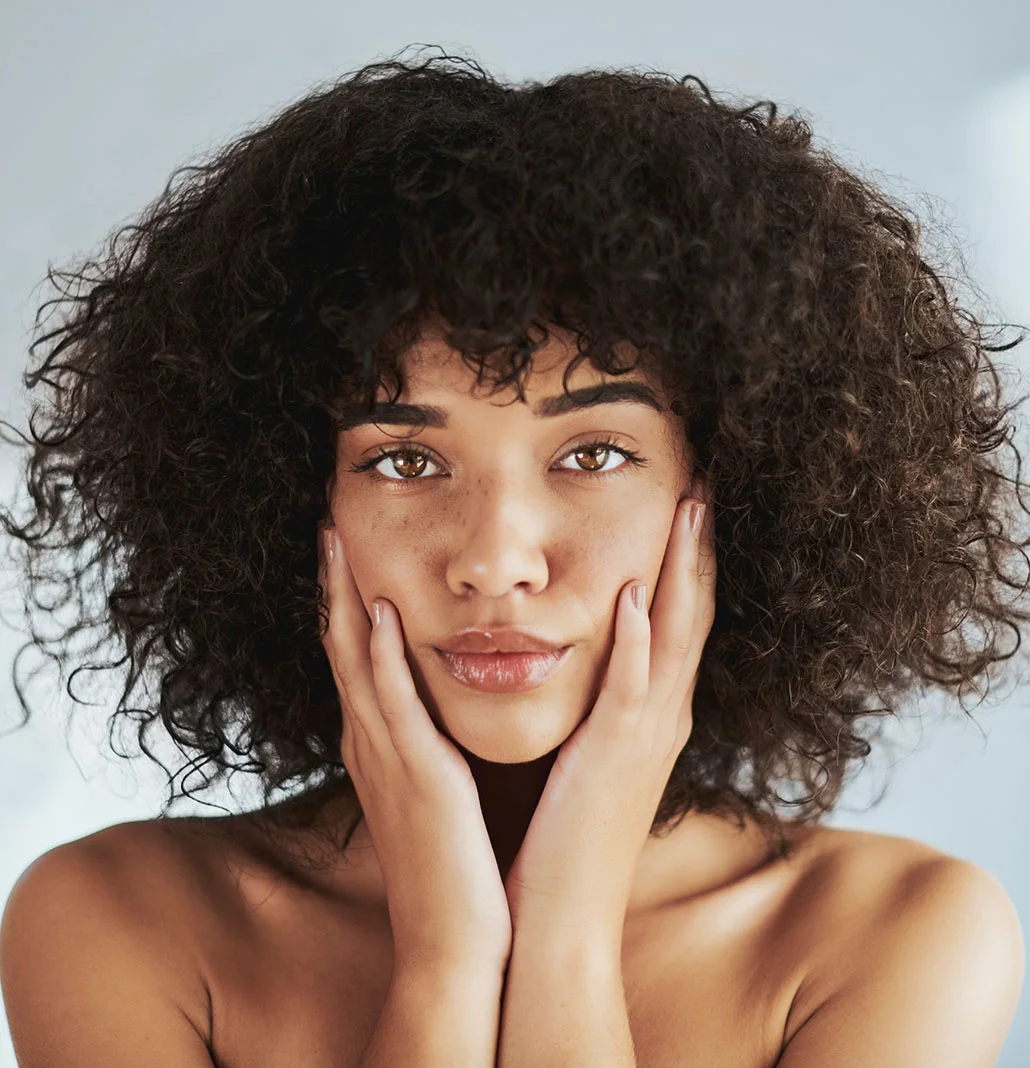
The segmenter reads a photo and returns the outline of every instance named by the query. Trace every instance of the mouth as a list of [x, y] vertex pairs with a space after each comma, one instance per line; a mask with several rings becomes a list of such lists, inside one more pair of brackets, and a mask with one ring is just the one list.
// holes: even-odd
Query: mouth
[[573, 647], [569, 645], [553, 652], [455, 653], [433, 648], [443, 667], [457, 681], [475, 690], [496, 693], [515, 693], [533, 690], [552, 678], [568, 659]]

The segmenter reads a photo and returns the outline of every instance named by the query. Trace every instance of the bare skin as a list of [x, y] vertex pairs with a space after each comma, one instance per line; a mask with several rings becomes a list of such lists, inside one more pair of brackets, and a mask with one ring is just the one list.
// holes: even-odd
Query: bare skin
[[[80, 843], [101, 847], [116, 866], [136, 910], [167, 949], [168, 990], [222, 1068], [258, 1068], [289, 1063], [311, 1068], [355, 1068], [378, 1019], [392, 975], [393, 956], [384, 885], [363, 823], [350, 841], [346, 864], [308, 865], [324, 848], [313, 832], [271, 827], [259, 816], [133, 822], [106, 829]], [[815, 826], [802, 831], [788, 860], [770, 860], [761, 836], [717, 817], [694, 817], [654, 845], [655, 864], [627, 923], [623, 947], [623, 978], [639, 1068], [672, 1068], [681, 1064], [687, 1028], [691, 1053], [709, 1068], [769, 1068], [826, 990], [844, 977], [866, 931], [891, 914], [894, 890], [916, 866], [942, 854], [908, 839]], [[322, 818], [335, 821], [342, 809], [329, 802]]]
[[[503, 877], [518, 851], [560, 746], [591, 709], [603, 680], [613, 642], [614, 603], [620, 587], [634, 577], [647, 582], [653, 596], [677, 504], [693, 488], [693, 456], [680, 418], [668, 409], [668, 398], [643, 371], [611, 378], [583, 362], [568, 379], [572, 390], [608, 381], [648, 383], [666, 406], [664, 412], [633, 404], [612, 404], [554, 417], [536, 416], [536, 404], [562, 393], [562, 378], [575, 347], [560, 332], [536, 357], [526, 384], [526, 404], [516, 403], [514, 389], [492, 397], [475, 389], [475, 375], [444, 342], [438, 329], [427, 328], [420, 343], [403, 361], [406, 380], [399, 401], [444, 408], [449, 425], [408, 436], [407, 428], [363, 424], [339, 433], [335, 476], [327, 490], [333, 524], [363, 605], [383, 596], [397, 608], [404, 629], [405, 653], [415, 686], [435, 724], [460, 750], [472, 770], [486, 827]], [[573, 658], [552, 681], [530, 694], [484, 695], [459, 684], [442, 671], [431, 647], [456, 630], [489, 622], [529, 627], [562, 644], [574, 643]], [[646, 459], [644, 468], [620, 459], [617, 447], [593, 454], [609, 471], [592, 475], [569, 455], [572, 449], [606, 436]], [[420, 454], [421, 470], [399, 479], [396, 462], [384, 457], [370, 473], [350, 470], [382, 449], [402, 446]]]
[[[349, 609], [361, 620], [374, 598], [388, 598], [404, 625], [404, 655], [426, 713], [469, 763], [494, 857], [480, 857], [504, 875], [512, 865], [539, 802], [558, 749], [591, 710], [611, 654], [613, 597], [632, 578], [655, 586], [677, 504], [692, 487], [692, 462], [682, 428], [667, 410], [619, 405], [547, 419], [532, 414], [535, 402], [560, 393], [566, 351], [542, 362], [527, 391], [530, 405], [504, 407], [468, 394], [468, 373], [432, 341], [414, 363], [406, 401], [440, 405], [450, 411], [450, 426], [420, 435], [414, 444], [440, 456], [451, 477], [394, 489], [350, 468], [381, 446], [399, 443], [381, 428], [363, 427], [342, 434], [329, 501], [356, 592]], [[121, 1063], [136, 1063], [157, 1035], [172, 1063], [211, 1061], [223, 1068], [357, 1068], [383, 1008], [397, 956], [378, 846], [363, 820], [341, 857], [318, 834], [350, 825], [347, 798], [327, 795], [287, 802], [279, 824], [262, 814], [121, 824], [56, 850], [23, 891], [8, 930], [12, 1005], [36, 1064], [55, 1063], [81, 1036], [82, 1018], [104, 1019]], [[681, 1068], [685, 1057], [708, 1068], [772, 1068], [799, 1031], [790, 1068], [809, 1068], [839, 1051], [839, 1028], [856, 1019], [851, 996], [891, 1023], [873, 1032], [863, 1024], [847, 1041], [896, 1041], [892, 1028], [933, 1050], [940, 1031], [931, 1011], [913, 1032], [895, 991], [921, 984], [905, 970], [913, 960], [931, 977], [962, 972], [927, 955], [953, 927], [997, 909], [998, 893], [960, 864], [948, 868], [946, 895], [928, 896], [945, 854], [909, 839], [816, 827], [799, 829], [787, 857], [775, 857], [757, 826], [692, 812], [665, 836], [647, 838], [634, 869], [621, 943], [622, 979], [637, 1068]], [[574, 643], [574, 659], [539, 691], [518, 695], [473, 693], [442, 671], [432, 652], [434, 640], [483, 621], [533, 626], [553, 639]], [[551, 465], [605, 433], [628, 443], [651, 461], [605, 480]], [[75, 1011], [55, 1030], [49, 1000], [59, 977], [68, 984], [58, 996]], [[35, 953], [62, 914], [79, 926]], [[112, 1063], [102, 1036], [92, 1034], [91, 1064]], [[597, 372], [581, 364], [569, 388], [597, 384]], [[289, 817], [308, 803], [318, 819], [309, 830]], [[106, 957], [105, 987], [96, 986], [96, 956]], [[914, 933], [897, 958], [890, 953], [907, 928]], [[856, 973], [866, 977], [854, 995], [846, 987]], [[58, 977], [46, 962], [65, 956]]]

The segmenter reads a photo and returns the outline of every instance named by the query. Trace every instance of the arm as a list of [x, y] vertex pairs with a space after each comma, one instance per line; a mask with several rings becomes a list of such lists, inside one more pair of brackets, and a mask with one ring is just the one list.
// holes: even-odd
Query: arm
[[490, 972], [480, 968], [410, 966], [400, 965], [395, 971], [383, 1010], [361, 1062], [361, 1068], [395, 1068], [399, 1065], [417, 1065], [421, 1068], [495, 1068], [503, 971]]
[[[962, 1068], [994, 1068], [1017, 1008], [1025, 967], [1025, 951], [1019, 918], [1005, 890], [992, 875], [972, 864], [949, 857], [922, 866], [906, 883], [879, 923], [863, 932], [862, 951], [842, 962], [836, 985], [818, 995], [815, 1008], [786, 1044], [775, 1068]], [[568, 929], [531, 932], [528, 926], [516, 930], [502, 1016], [499, 1067], [636, 1068], [617, 958], [610, 939], [580, 936], [576, 950]], [[682, 1064], [693, 1064], [685, 1035]]]
[[1010, 898], [995, 877], [975, 865], [949, 856], [931, 861], [914, 872], [875, 928], [864, 933], [863, 948], [843, 961], [835, 986], [820, 993], [813, 1011], [786, 1044], [776, 1068], [941, 1068], [994, 1068], [1014, 1016], [1022, 984], [1025, 956], [1021, 926]]
[[619, 939], [548, 919], [535, 924], [527, 920], [516, 927], [504, 994], [497, 1068], [637, 1068], [622, 979]]
[[[0, 925], [0, 986], [19, 1067], [31, 1068], [215, 1068], [210, 1049], [209, 997], [202, 980], [155, 923], [133, 904], [111, 854], [94, 838], [61, 845], [42, 855], [23, 872], [9, 896]], [[363, 1068], [416, 1064], [423, 1068], [494, 1068], [503, 969], [398, 963], [383, 1011], [361, 1063]]]

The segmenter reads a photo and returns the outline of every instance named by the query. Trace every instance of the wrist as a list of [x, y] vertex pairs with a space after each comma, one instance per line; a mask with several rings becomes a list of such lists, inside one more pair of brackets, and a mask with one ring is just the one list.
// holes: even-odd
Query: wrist
[[433, 951], [429, 952], [407, 952], [395, 953], [393, 975], [395, 982], [404, 982], [437, 984], [442, 983], [455, 986], [465, 985], [476, 988], [496, 982], [502, 984], [509, 956], [457, 954]]
[[542, 958], [555, 967], [570, 966], [591, 969], [613, 966], [617, 968], [621, 967], [622, 938], [622, 924], [589, 921], [581, 917], [551, 912], [522, 915], [514, 933], [512, 956]]

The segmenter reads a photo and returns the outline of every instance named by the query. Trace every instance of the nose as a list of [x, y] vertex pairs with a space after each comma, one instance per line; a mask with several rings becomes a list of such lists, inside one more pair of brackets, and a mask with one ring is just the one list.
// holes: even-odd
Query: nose
[[450, 554], [445, 575], [449, 588], [458, 597], [467, 598], [477, 594], [485, 598], [501, 598], [518, 588], [527, 594], [539, 594], [547, 585], [548, 569], [544, 547], [549, 523], [546, 504], [518, 488], [511, 478], [499, 478], [489, 485], [481, 485], [476, 492], [466, 495], [453, 516], [453, 536], [448, 539]]

